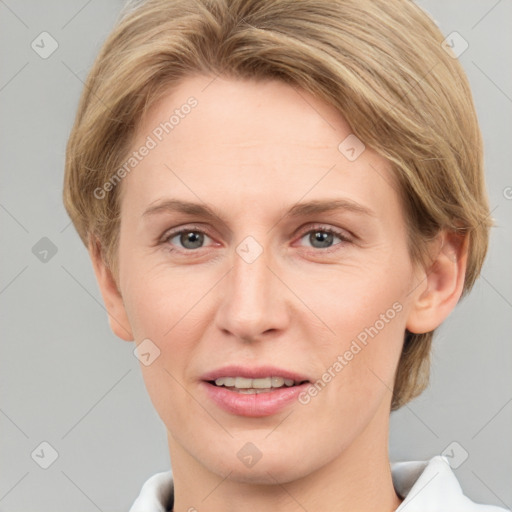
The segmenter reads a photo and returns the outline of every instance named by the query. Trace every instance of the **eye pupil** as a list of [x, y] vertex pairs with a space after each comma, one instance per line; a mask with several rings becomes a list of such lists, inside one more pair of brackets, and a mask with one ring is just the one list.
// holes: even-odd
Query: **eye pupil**
[[[183, 232], [180, 238], [180, 242], [185, 248], [189, 249], [193, 249], [197, 248], [201, 246], [204, 240], [204, 236], [202, 233], [194, 232]], [[191, 246], [189, 244], [190, 242]]]
[[[312, 243], [313, 247], [319, 248], [323, 248], [328, 247], [332, 244], [333, 238], [333, 234], [325, 231], [314, 231], [310, 239]], [[320, 246], [314, 244], [318, 243], [316, 242], [320, 242]]]
[[[309, 231], [309, 242], [313, 248], [320, 249], [328, 249], [333, 245], [334, 237], [339, 238], [341, 236], [329, 230], [317, 229]], [[192, 250], [201, 248], [204, 244], [205, 235], [201, 230], [189, 231], [185, 230], [175, 234], [177, 235], [174, 236], [179, 238], [179, 243], [185, 250]], [[172, 235], [168, 239], [174, 238]]]

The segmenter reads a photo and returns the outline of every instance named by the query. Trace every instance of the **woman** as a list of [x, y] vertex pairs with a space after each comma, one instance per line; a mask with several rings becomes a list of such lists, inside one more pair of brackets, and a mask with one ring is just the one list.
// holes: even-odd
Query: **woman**
[[462, 493], [446, 457], [390, 465], [388, 453], [389, 414], [420, 394], [428, 382], [429, 354], [433, 333], [477, 279], [486, 253], [490, 221], [483, 174], [481, 137], [466, 77], [434, 23], [413, 3], [403, 0], [149, 0], [126, 12], [104, 45], [88, 77], [67, 147], [64, 204], [89, 252], [115, 335], [135, 343], [147, 390], [167, 430], [172, 471], [150, 477], [131, 510], [137, 511], [317, 510], [344, 511], [442, 510], [487, 511], [503, 509], [474, 503]]

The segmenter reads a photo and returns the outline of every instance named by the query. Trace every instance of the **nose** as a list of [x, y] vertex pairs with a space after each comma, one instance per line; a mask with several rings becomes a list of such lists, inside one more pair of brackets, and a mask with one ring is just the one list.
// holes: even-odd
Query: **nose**
[[233, 256], [233, 264], [231, 270], [224, 279], [219, 307], [216, 313], [216, 325], [225, 334], [245, 342], [254, 341], [268, 336], [272, 333], [277, 334], [285, 329], [289, 320], [287, 301], [286, 287], [278, 277], [272, 261], [269, 249], [262, 246], [251, 237], [252, 241], [239, 243]]

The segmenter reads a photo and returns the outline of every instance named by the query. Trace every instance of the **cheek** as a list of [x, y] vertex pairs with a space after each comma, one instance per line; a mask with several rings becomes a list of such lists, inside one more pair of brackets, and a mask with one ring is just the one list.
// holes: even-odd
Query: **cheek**
[[[181, 382], [185, 376], [205, 323], [204, 319], [207, 300], [205, 296], [213, 284], [205, 275], [192, 274], [190, 269], [183, 270], [171, 269], [162, 266], [155, 268], [135, 268], [124, 284], [123, 293], [125, 308], [136, 342], [149, 339], [158, 347], [159, 355], [151, 367], [141, 366], [145, 379], [164, 379], [168, 385], [174, 386], [170, 373]], [[160, 372], [153, 371], [154, 368], [159, 368]]]
[[[329, 279], [310, 279], [318, 285], [308, 290], [297, 281], [295, 290], [305, 298], [308, 305], [322, 320], [321, 328], [326, 327], [325, 333], [320, 336], [312, 327], [312, 322], [305, 322], [301, 325], [309, 340], [317, 340], [314, 347], [308, 347], [319, 368], [325, 369], [322, 379], [335, 384], [331, 387], [337, 391], [330, 398], [336, 400], [343, 394], [344, 407], [356, 406], [367, 400], [378, 400], [392, 389], [395, 370], [400, 356], [406, 323], [408, 295], [410, 286], [409, 263], [405, 257], [390, 254], [388, 258], [383, 258], [379, 261], [369, 262], [363, 267], [340, 268], [338, 272], [333, 272]], [[315, 322], [315, 329], [319, 327], [319, 322]]]
[[127, 294], [125, 305], [135, 338], [136, 342], [140, 343], [147, 339], [154, 343], [157, 356], [149, 365], [145, 365], [141, 359], [140, 367], [148, 395], [155, 409], [164, 423], [173, 430], [178, 429], [180, 424], [189, 424], [193, 410], [186, 404], [191, 400], [183, 386], [186, 380], [186, 373], [193, 355], [194, 341], [197, 337], [194, 333], [193, 313], [190, 309], [198, 299], [190, 293], [183, 293], [181, 289], [176, 289], [177, 281], [144, 274], [145, 278], [132, 282], [127, 288]]
[[[389, 264], [365, 262], [364, 266], [341, 266], [328, 273], [319, 269], [316, 274], [310, 274], [308, 279], [304, 280], [303, 276], [297, 276], [293, 285], [295, 293], [304, 300], [312, 312], [329, 332], [323, 338], [326, 346], [332, 345], [341, 350], [346, 342], [358, 337], [363, 344], [366, 338], [380, 334], [390, 338], [405, 328], [405, 315], [401, 314], [405, 309], [410, 278], [407, 272], [407, 262], [402, 267], [403, 271], [399, 272], [394, 264]], [[302, 325], [307, 329], [307, 324]]]
[[204, 280], [200, 281], [192, 275], [190, 269], [186, 271], [166, 268], [162, 265], [156, 268], [147, 268], [142, 265], [129, 265], [125, 267], [130, 270], [130, 275], [125, 279], [123, 290], [124, 305], [136, 339], [152, 338], [161, 343], [166, 339], [176, 339], [175, 332], [180, 328], [182, 323], [187, 323], [189, 316], [194, 314], [194, 306], [206, 292], [208, 288]]

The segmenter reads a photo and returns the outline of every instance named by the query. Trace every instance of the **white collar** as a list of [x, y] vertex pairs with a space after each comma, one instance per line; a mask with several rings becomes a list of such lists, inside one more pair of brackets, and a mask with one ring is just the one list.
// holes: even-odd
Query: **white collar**
[[490, 505], [480, 504], [474, 502], [465, 496], [457, 479], [450, 466], [447, 457], [438, 455], [427, 461], [396, 462], [391, 464], [392, 479], [396, 491], [404, 500], [395, 512], [442, 512], [447, 510], [461, 512], [507, 512], [506, 509]]
[[[448, 458], [441, 456], [436, 456], [428, 461], [419, 461], [397, 462], [391, 464], [391, 468], [393, 484], [398, 495], [404, 499], [395, 512], [446, 512], [447, 510], [461, 512], [507, 512], [506, 509], [490, 505], [477, 504], [464, 495], [455, 475], [449, 465]], [[173, 488], [172, 471], [166, 471], [155, 474], [144, 483], [139, 495], [128, 512], [169, 512], [165, 505], [172, 502]]]

